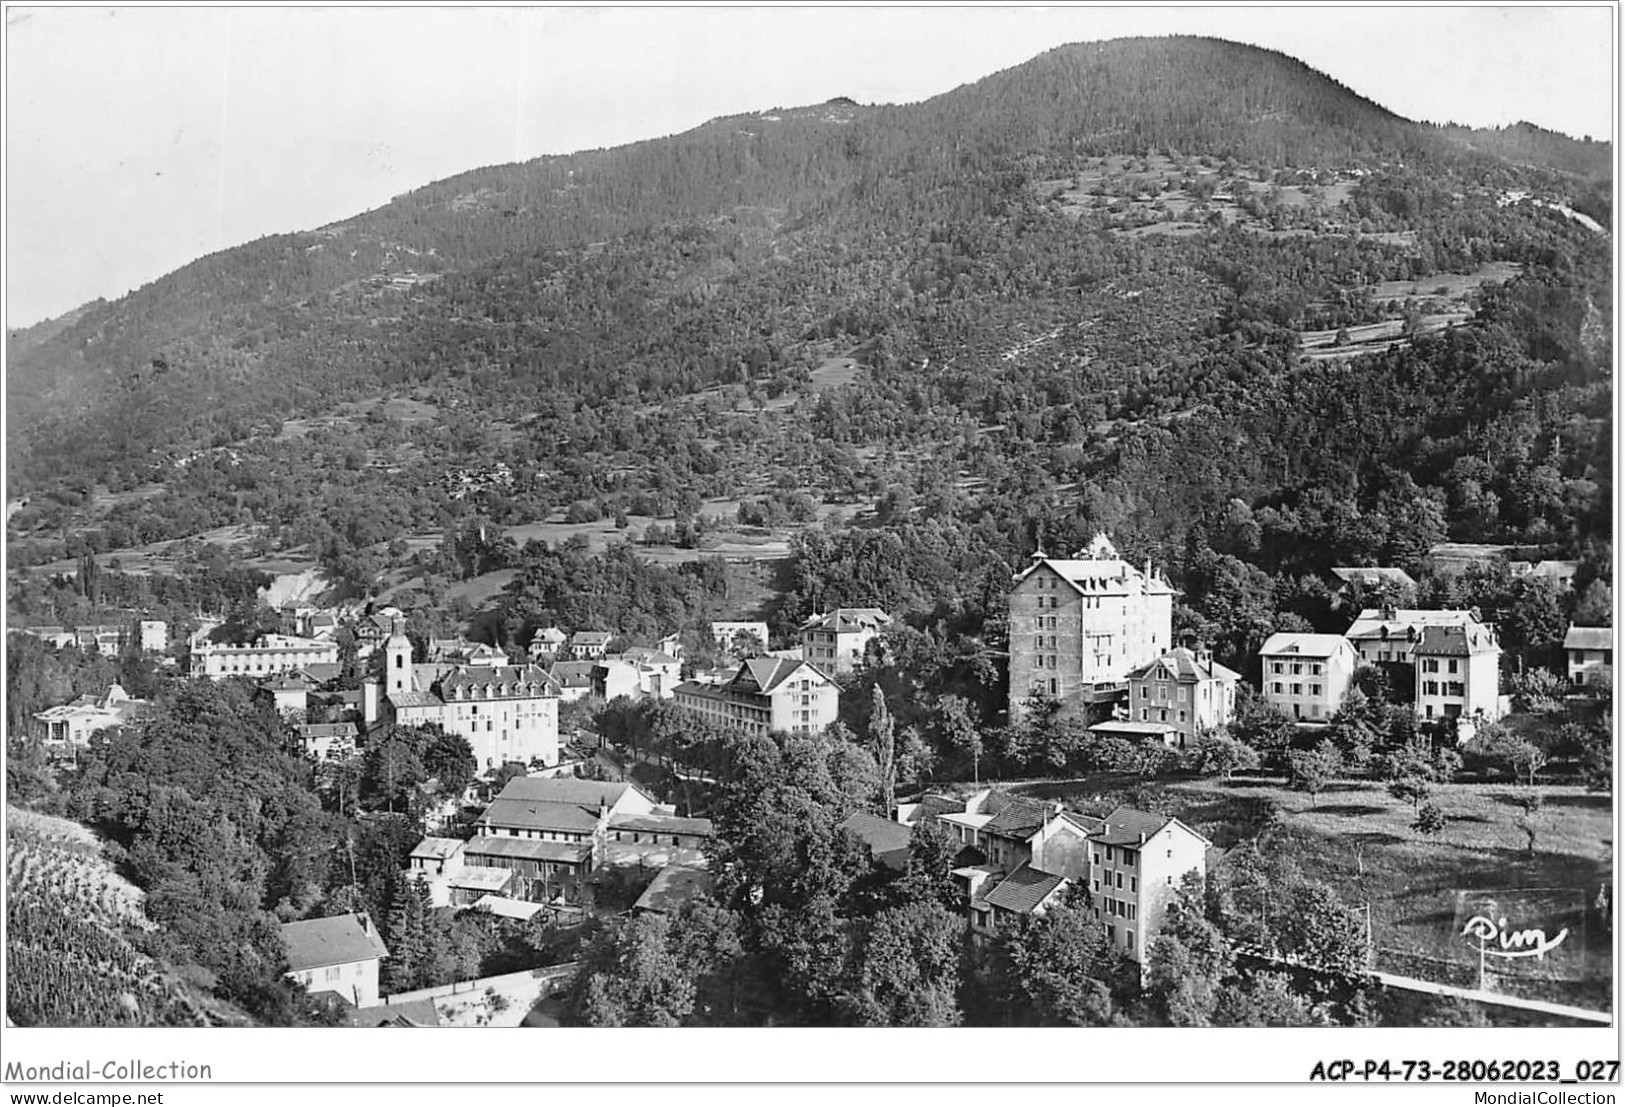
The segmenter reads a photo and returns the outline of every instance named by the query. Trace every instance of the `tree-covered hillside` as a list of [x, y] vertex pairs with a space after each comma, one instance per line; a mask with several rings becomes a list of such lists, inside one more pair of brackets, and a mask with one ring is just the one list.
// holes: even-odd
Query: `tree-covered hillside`
[[[1273, 618], [1329, 619], [1325, 597], [1304, 579], [1340, 563], [1417, 565], [1443, 539], [1511, 544], [1586, 562], [1576, 595], [1609, 571], [1611, 532], [1611, 244], [1594, 177], [1573, 175], [1553, 142], [1524, 144], [1514, 165], [1444, 129], [1408, 123], [1283, 55], [1206, 39], [1149, 39], [1069, 46], [918, 105], [866, 108], [843, 102], [721, 118], [675, 138], [467, 173], [344, 223], [220, 253], [57, 328], [35, 329], [9, 367], [11, 495], [30, 494], [9, 525], [12, 564], [36, 565], [231, 529], [257, 549], [313, 559], [360, 593], [417, 578], [416, 602], [438, 605], [461, 577], [548, 564], [559, 555], [486, 539], [555, 521], [612, 520], [629, 543], [701, 553], [717, 527], [855, 516], [852, 544], [938, 529], [871, 566], [902, 577], [885, 602], [954, 616], [973, 634], [996, 608], [986, 583], [1022, 563], [1041, 535], [1053, 549], [1108, 528], [1134, 557], [1155, 556], [1185, 591], [1192, 621], [1235, 664]], [[787, 625], [819, 602], [871, 603], [874, 580], [794, 554], [769, 615]], [[625, 634], [726, 604], [726, 585], [709, 569], [706, 581], [650, 579], [649, 599], [601, 611]], [[513, 636], [557, 605], [522, 570], [496, 620]], [[935, 550], [977, 551], [977, 562], [932, 577]], [[468, 479], [501, 464], [502, 480], [469, 493]], [[605, 572], [571, 550], [572, 573]]]

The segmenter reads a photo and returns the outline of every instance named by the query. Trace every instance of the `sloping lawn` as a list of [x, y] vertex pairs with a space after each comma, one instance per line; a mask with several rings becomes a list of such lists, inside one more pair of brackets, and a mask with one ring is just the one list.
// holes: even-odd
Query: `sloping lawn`
[[1373, 782], [1338, 782], [1314, 801], [1274, 779], [1177, 781], [1131, 786], [1124, 779], [1094, 778], [1082, 781], [1034, 783], [1018, 790], [1096, 812], [1134, 801], [1134, 791], [1159, 792], [1168, 811], [1224, 847], [1244, 838], [1254, 801], [1267, 799], [1278, 805], [1282, 822], [1266, 839], [1269, 848], [1296, 861], [1304, 872], [1333, 886], [1347, 903], [1362, 910], [1368, 903], [1378, 969], [1466, 986], [1478, 986], [1478, 943], [1462, 935], [1465, 920], [1477, 914], [1508, 918], [1509, 929], [1542, 928], [1550, 936], [1569, 929], [1562, 945], [1544, 958], [1488, 959], [1491, 988], [1599, 1009], [1608, 1007], [1613, 953], [1606, 912], [1594, 909], [1599, 890], [1612, 884], [1613, 829], [1611, 799], [1573, 786], [1541, 786], [1545, 807], [1534, 817], [1535, 851], [1515, 820], [1523, 813], [1512, 801], [1512, 785], [1456, 784], [1435, 787], [1432, 798], [1450, 819], [1442, 833], [1427, 837], [1410, 828], [1415, 811]]

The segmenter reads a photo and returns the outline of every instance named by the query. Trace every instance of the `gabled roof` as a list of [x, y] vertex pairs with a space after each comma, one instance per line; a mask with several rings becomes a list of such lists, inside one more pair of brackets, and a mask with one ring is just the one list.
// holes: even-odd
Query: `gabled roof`
[[364, 924], [361, 916], [353, 914], [281, 924], [280, 932], [288, 954], [289, 970], [295, 972], [387, 957], [389, 952], [373, 928]]
[[598, 828], [600, 807], [613, 808], [628, 791], [636, 791], [647, 799], [648, 795], [630, 783], [589, 781], [569, 778], [515, 777], [508, 782], [477, 821], [481, 824], [516, 828], [591, 833]]
[[1608, 650], [1613, 648], [1613, 629], [1608, 627], [1591, 627], [1571, 625], [1568, 630], [1563, 643], [1564, 649], [1585, 650]]
[[546, 908], [546, 904], [487, 894], [474, 901], [472, 906], [476, 909], [482, 909], [499, 916], [527, 920]]
[[744, 690], [770, 693], [785, 681], [804, 668], [818, 674], [820, 679], [825, 679], [822, 673], [813, 666], [801, 660], [770, 657], [757, 657], [744, 662], [730, 683]]
[[1464, 610], [1396, 609], [1367, 608], [1361, 612], [1344, 636], [1349, 640], [1374, 639], [1379, 640], [1420, 636], [1422, 629], [1429, 626], [1461, 626], [1476, 621], [1472, 612]]
[[1064, 877], [1042, 872], [1024, 863], [985, 894], [985, 900], [989, 905], [1019, 914], [1030, 914], [1066, 882]]
[[1141, 811], [1121, 805], [1105, 817], [1103, 829], [1092, 838], [1104, 845], [1138, 847], [1165, 828], [1172, 825], [1196, 838], [1206, 846], [1211, 842], [1175, 818]]
[[1330, 634], [1319, 634], [1278, 632], [1270, 636], [1259, 650], [1262, 656], [1289, 655], [1323, 658], [1352, 649], [1344, 637]]
[[1024, 840], [1037, 833], [1054, 813], [1052, 808], [1016, 798], [1004, 806], [981, 828], [986, 832], [1002, 837]]
[[882, 609], [874, 607], [838, 608], [826, 613], [814, 614], [801, 625], [803, 630], [817, 629], [845, 633], [852, 633], [864, 630], [877, 630], [892, 623], [892, 618]]
[[613, 636], [610, 632], [585, 630], [575, 632], [570, 638], [570, 643], [578, 645], [598, 645], [607, 644]]
[[420, 858], [432, 860], [443, 860], [454, 854], [464, 843], [462, 839], [429, 836], [422, 839], [409, 855], [413, 859]]
[[700, 836], [711, 836], [714, 832], [712, 821], [705, 818], [655, 814], [629, 814], [611, 816], [608, 825], [611, 829]]
[[429, 707], [437, 707], [442, 706], [444, 701], [437, 695], [431, 692], [408, 691], [396, 693], [389, 693], [387, 698], [396, 708]]
[[1117, 558], [1086, 559], [1082, 558], [1056, 559], [1035, 555], [1033, 562], [1014, 578], [1018, 584], [1042, 567], [1052, 570], [1080, 594], [1117, 594], [1142, 591], [1155, 595], [1173, 595], [1178, 591], [1153, 571], [1149, 574], [1125, 561]]
[[1156, 737], [1161, 738], [1178, 732], [1178, 727], [1171, 723], [1131, 720], [1108, 720], [1092, 725], [1088, 728], [1091, 733], [1126, 735], [1136, 737]]
[[302, 738], [309, 739], [316, 738], [355, 737], [359, 735], [359, 729], [356, 723], [352, 722], [322, 723], [312, 723], [298, 724], [295, 729], [297, 734]]
[[873, 860], [894, 869], [900, 870], [906, 867], [912, 835], [910, 827], [868, 812], [855, 812], [838, 824], [838, 829], [845, 829], [862, 839], [868, 846]]
[[625, 650], [618, 656], [622, 660], [635, 664], [667, 666], [674, 665], [681, 665], [680, 659], [669, 655], [660, 650], [643, 647], [632, 647]]
[[597, 663], [590, 661], [560, 661], [553, 664], [548, 673], [561, 688], [590, 688], [592, 671]]
[[536, 630], [531, 638], [532, 643], [542, 643], [563, 644], [567, 639], [563, 632], [556, 627], [547, 627]]
[[1330, 571], [1336, 577], [1346, 583], [1359, 582], [1369, 584], [1389, 583], [1402, 585], [1414, 588], [1416, 583], [1404, 569], [1392, 567], [1333, 567]]
[[1241, 675], [1212, 661], [1211, 656], [1199, 655], [1184, 647], [1177, 647], [1128, 674], [1126, 679], [1133, 680], [1157, 679], [1160, 673], [1162, 678], [1184, 683], [1205, 680], [1238, 681]]
[[493, 835], [470, 838], [463, 855], [470, 860], [490, 857], [579, 864], [591, 859], [592, 843], [570, 843]]
[[658, 913], [670, 913], [678, 910], [689, 902], [710, 891], [713, 883], [711, 874], [703, 868], [683, 865], [670, 865], [661, 869], [634, 905], [634, 910]]
[[1499, 653], [1499, 647], [1493, 635], [1483, 625], [1473, 624], [1469, 626], [1430, 626], [1423, 628], [1422, 635], [1416, 649], [1417, 655], [1468, 656], [1493, 652]]
[[498, 798], [506, 799], [569, 803], [597, 809], [601, 802], [612, 807], [629, 791], [636, 791], [651, 799], [633, 784], [625, 782], [608, 782], [562, 777], [518, 776], [507, 781]]
[[362, 1008], [351, 1008], [346, 1015], [348, 1025], [361, 1028], [396, 1027], [433, 1027], [441, 1025], [438, 1011], [432, 999], [423, 999]]
[[499, 666], [461, 667], [439, 678], [439, 692], [446, 697], [463, 688], [483, 688], [489, 686], [497, 690], [499, 695], [514, 697], [535, 697], [547, 694], [554, 685], [554, 679], [541, 667], [534, 665], [518, 666]]

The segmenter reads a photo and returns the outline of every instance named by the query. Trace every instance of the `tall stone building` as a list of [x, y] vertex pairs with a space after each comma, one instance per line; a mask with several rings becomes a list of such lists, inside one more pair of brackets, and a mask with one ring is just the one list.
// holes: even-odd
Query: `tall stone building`
[[1175, 589], [1147, 562], [1142, 570], [1124, 561], [1103, 533], [1073, 559], [1055, 559], [1036, 552], [1029, 566], [1015, 576], [1009, 602], [1009, 714], [1017, 722], [1030, 698], [1036, 695], [1058, 700], [1070, 706], [1100, 703], [1122, 697], [1129, 673], [1161, 657], [1171, 647], [1171, 611]]

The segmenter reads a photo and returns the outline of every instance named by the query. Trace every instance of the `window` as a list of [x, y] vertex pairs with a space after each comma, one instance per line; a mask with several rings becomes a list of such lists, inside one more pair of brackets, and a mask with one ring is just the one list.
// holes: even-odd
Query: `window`
[[1447, 664], [1447, 670], [1449, 674], [1457, 674], [1459, 670], [1458, 667], [1459, 663], [1457, 659], [1451, 658]]
[[1131, 930], [1125, 930], [1125, 936], [1126, 948], [1131, 951], [1134, 949], [1134, 932]]
[[1131, 876], [1130, 881], [1130, 892], [1137, 892], [1137, 879]]
[[1123, 886], [1123, 876], [1122, 872], [1116, 872], [1116, 887], [1120, 890]]
[[1297, 696], [1302, 695], [1302, 684], [1294, 682], [1292, 685], [1292, 695]]
[[1318, 683], [1312, 683], [1310, 686], [1311, 690], [1311, 694], [1318, 697], [1322, 694], [1322, 685]]
[[1051, 678], [1049, 682], [1049, 691], [1052, 696], [1058, 694], [1058, 683], [1055, 678]]
[[1318, 676], [1322, 674], [1322, 667], [1320, 663], [1313, 663], [1310, 669], [1311, 675]]
[[1114, 851], [1113, 847], [1109, 846], [1106, 849], [1106, 860], [1109, 864], [1114, 861]]

